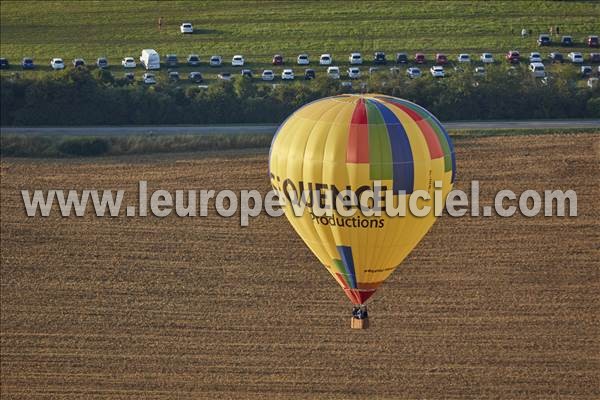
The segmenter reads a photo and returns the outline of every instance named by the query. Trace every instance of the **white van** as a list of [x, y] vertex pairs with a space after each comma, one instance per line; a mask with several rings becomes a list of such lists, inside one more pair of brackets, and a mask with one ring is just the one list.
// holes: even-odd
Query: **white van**
[[546, 76], [544, 64], [538, 62], [534, 62], [529, 64], [529, 69], [533, 76], [537, 78], [543, 78]]
[[144, 49], [141, 54], [140, 61], [143, 67], [147, 70], [160, 69], [160, 56], [155, 50], [151, 49]]

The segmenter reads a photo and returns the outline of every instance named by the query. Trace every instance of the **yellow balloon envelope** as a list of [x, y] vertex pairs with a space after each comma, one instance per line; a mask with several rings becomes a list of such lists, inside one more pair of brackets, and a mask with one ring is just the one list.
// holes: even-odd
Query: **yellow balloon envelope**
[[[335, 279], [355, 305], [362, 305], [398, 266], [430, 229], [436, 218], [433, 211], [425, 216], [415, 216], [407, 211], [405, 216], [389, 216], [385, 211], [379, 216], [371, 216], [359, 212], [351, 216], [334, 210], [329, 215], [316, 212], [325, 207], [328, 193], [330, 204], [348, 189], [358, 194], [373, 189], [379, 184], [383, 190], [394, 195], [386, 199], [397, 206], [402, 203], [408, 207], [409, 196], [417, 191], [426, 191], [433, 199], [436, 188], [444, 199], [452, 187], [455, 175], [455, 156], [453, 146], [446, 131], [438, 120], [424, 108], [408, 101], [384, 95], [367, 94], [363, 95], [343, 95], [326, 98], [309, 103], [296, 111], [279, 127], [271, 145], [269, 165], [271, 182], [275, 190], [286, 200], [283, 207], [286, 216], [298, 234]], [[292, 202], [301, 199], [306, 206], [305, 212], [296, 215]]]

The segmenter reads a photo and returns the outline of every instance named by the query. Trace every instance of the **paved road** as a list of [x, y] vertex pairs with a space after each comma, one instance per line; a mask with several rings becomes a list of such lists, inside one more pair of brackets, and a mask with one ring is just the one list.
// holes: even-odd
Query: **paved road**
[[[0, 134], [27, 134], [34, 135], [38, 134], [49, 135], [112, 135], [135, 134], [165, 134], [169, 135], [176, 134], [226, 134], [249, 133], [270, 133], [276, 130], [277, 124], [268, 124], [264, 125], [203, 125], [187, 126], [183, 125], [167, 126], [105, 126], [83, 127], [0, 127]], [[585, 120], [534, 120], [512, 121], [479, 121], [447, 122], [443, 125], [449, 129], [500, 129], [523, 128], [531, 129], [584, 128], [600, 128], [600, 119], [587, 119]]]

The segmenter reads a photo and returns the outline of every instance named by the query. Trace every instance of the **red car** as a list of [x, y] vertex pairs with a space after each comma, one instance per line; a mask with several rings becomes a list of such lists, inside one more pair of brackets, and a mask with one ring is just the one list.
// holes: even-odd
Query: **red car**
[[425, 55], [422, 53], [416, 53], [415, 56], [415, 63], [419, 64], [423, 64], [426, 62]]
[[599, 37], [597, 36], [588, 36], [586, 42], [588, 46], [589, 47], [599, 47]]
[[275, 55], [272, 60], [272, 65], [282, 65], [284, 64], [284, 60], [282, 55]]
[[439, 53], [435, 55], [435, 61], [437, 65], [443, 65], [447, 64], [448, 60], [445, 54]]
[[516, 64], [520, 62], [520, 54], [518, 51], [512, 50], [508, 52], [506, 56], [506, 59], [509, 63]]

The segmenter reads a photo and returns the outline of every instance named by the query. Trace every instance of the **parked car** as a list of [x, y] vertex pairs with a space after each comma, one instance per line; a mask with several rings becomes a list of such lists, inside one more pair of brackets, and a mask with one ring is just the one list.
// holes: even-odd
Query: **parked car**
[[135, 78], [135, 76], [133, 72], [128, 72], [124, 74], [124, 79], [129, 83], [130, 83], [134, 82]]
[[340, 77], [340, 72], [339, 67], [335, 66], [332, 66], [327, 68], [327, 76], [332, 79], [339, 79]]
[[352, 86], [352, 82], [348, 81], [342, 81], [341, 84], [342, 87], [347, 88], [351, 88]]
[[102, 69], [108, 68], [110, 66], [106, 57], [99, 57], [98, 59], [97, 57], [96, 64], [97, 68]]
[[532, 75], [537, 78], [543, 78], [546, 76], [545, 69], [544, 65], [540, 62], [534, 62], [530, 63], [528, 68]]
[[401, 52], [396, 54], [396, 63], [399, 64], [407, 64], [408, 62], [408, 54], [404, 52]]
[[580, 71], [582, 77], [588, 77], [592, 75], [593, 71], [592, 67], [590, 66], [581, 66]]
[[447, 57], [445, 54], [441, 53], [437, 53], [435, 57], [435, 63], [438, 65], [446, 65], [448, 61]]
[[470, 63], [471, 61], [470, 55], [465, 53], [462, 53], [458, 55], [457, 60], [460, 63]]
[[479, 76], [484, 76], [486, 72], [485, 69], [485, 67], [481, 66], [477, 67], [476, 67], [474, 71], [474, 75]]
[[143, 49], [140, 58], [140, 62], [146, 70], [154, 70], [160, 69], [160, 56], [156, 50], [152, 49]]
[[590, 77], [587, 82], [587, 86], [590, 88], [594, 88], [598, 86], [598, 84], [599, 78], [595, 77]]
[[0, 58], [0, 69], [8, 69], [10, 66], [9, 62], [7, 58]]
[[190, 66], [196, 66], [200, 65], [200, 58], [198, 55], [194, 54], [190, 54], [187, 58], [187, 64]]
[[400, 75], [401, 69], [397, 67], [392, 67], [389, 69], [390, 75], [395, 76], [396, 76]]
[[421, 76], [421, 71], [419, 68], [415, 67], [411, 67], [407, 69], [407, 74], [411, 79], [416, 78]]
[[416, 53], [415, 56], [415, 60], [414, 58], [415, 63], [420, 64], [424, 64], [426, 61], [425, 55], [422, 53]]
[[242, 69], [241, 72], [241, 76], [246, 78], [250, 78], [250, 80], [253, 76], [252, 70], [248, 69]]
[[212, 55], [209, 61], [209, 65], [212, 67], [216, 67], [221, 66], [222, 62], [222, 57], [218, 55]]
[[278, 55], [274, 55], [272, 59], [272, 65], [283, 65], [284, 63], [284, 59], [282, 55], [276, 54]]
[[445, 74], [443, 66], [437, 65], [430, 67], [430, 72], [433, 78], [441, 78], [445, 76]]
[[598, 36], [592, 35], [590, 36], [588, 36], [586, 40], [586, 43], [588, 47], [599, 47], [599, 40]]
[[373, 64], [376, 65], [385, 65], [387, 62], [386, 56], [384, 52], [380, 51], [378, 51], [374, 53], [373, 58]]
[[294, 80], [294, 74], [292, 69], [285, 69], [282, 71], [281, 78], [283, 80]]
[[315, 70], [313, 69], [306, 69], [304, 72], [304, 79], [307, 80], [311, 80], [315, 78], [316, 76]]
[[300, 65], [309, 65], [310, 63], [309, 56], [306, 54], [299, 54], [297, 58], [297, 64]]
[[349, 79], [356, 79], [360, 78], [361, 74], [360, 69], [357, 67], [349, 67], [347, 71]]
[[21, 63], [22, 69], [26, 70], [29, 69], [34, 69], [35, 67], [34, 61], [33, 58], [27, 57], [25, 58], [23, 58]]
[[573, 45], [573, 41], [571, 36], [562, 36], [561, 41], [561, 45], [564, 46], [571, 46]]
[[538, 46], [549, 46], [551, 43], [551, 39], [550, 35], [546, 34], [540, 34], [538, 37], [537, 42]]
[[188, 80], [191, 82], [195, 83], [199, 83], [203, 82], [203, 77], [200, 71], [193, 71], [188, 74]]
[[72, 63], [74, 67], [85, 67], [86, 64], [84, 59], [80, 58], [77, 58], [73, 59]]
[[349, 63], [352, 65], [359, 65], [363, 63], [363, 61], [361, 53], [351, 53], [349, 57]]
[[550, 53], [549, 57], [553, 64], [554, 63], [563, 63], [564, 59], [563, 55], [559, 52], [553, 52], [551, 53]]
[[136, 63], [133, 57], [124, 57], [121, 63], [124, 69], [125, 68], [136, 68]]
[[509, 63], [516, 64], [520, 62], [520, 54], [519, 52], [515, 50], [510, 50], [506, 55], [506, 59]]
[[264, 70], [261, 76], [263, 81], [273, 81], [275, 77], [273, 71], [271, 70]]
[[61, 70], [65, 68], [65, 66], [63, 60], [60, 58], [53, 58], [50, 63], [52, 69], [55, 70]]
[[529, 59], [530, 63], [538, 62], [540, 63], [543, 61], [540, 53], [538, 52], [531, 52], [529, 56]]
[[583, 57], [582, 53], [576, 52], [570, 52], [568, 55], [568, 57], [571, 61], [572, 63], [581, 64], [582, 64], [584, 60]]
[[176, 55], [174, 54], [167, 54], [165, 58], [165, 65], [168, 67], [178, 67], [178, 59]]
[[187, 22], [180, 24], [180, 32], [183, 34], [190, 34], [194, 32], [193, 26], [192, 23]]
[[600, 53], [590, 53], [590, 62], [595, 63], [599, 63], [600, 61]]
[[234, 66], [244, 66], [245, 61], [243, 56], [241, 55], [234, 55], [232, 59], [231, 65]]
[[179, 72], [175, 71], [169, 71], [168, 74], [169, 80], [174, 82], [179, 81], [180, 77]]
[[330, 54], [322, 54], [320, 57], [319, 64], [322, 65], [331, 65], [333, 60]]
[[480, 57], [480, 61], [483, 63], [494, 63], [493, 53], [482, 53]]
[[152, 73], [146, 72], [148, 73], [144, 73], [142, 77], [142, 80], [144, 84], [156, 84], [157, 82], [154, 73]]
[[228, 81], [232, 79], [231, 73], [227, 72], [222, 72], [218, 74], [218, 78], [221, 80], [225, 80]]

